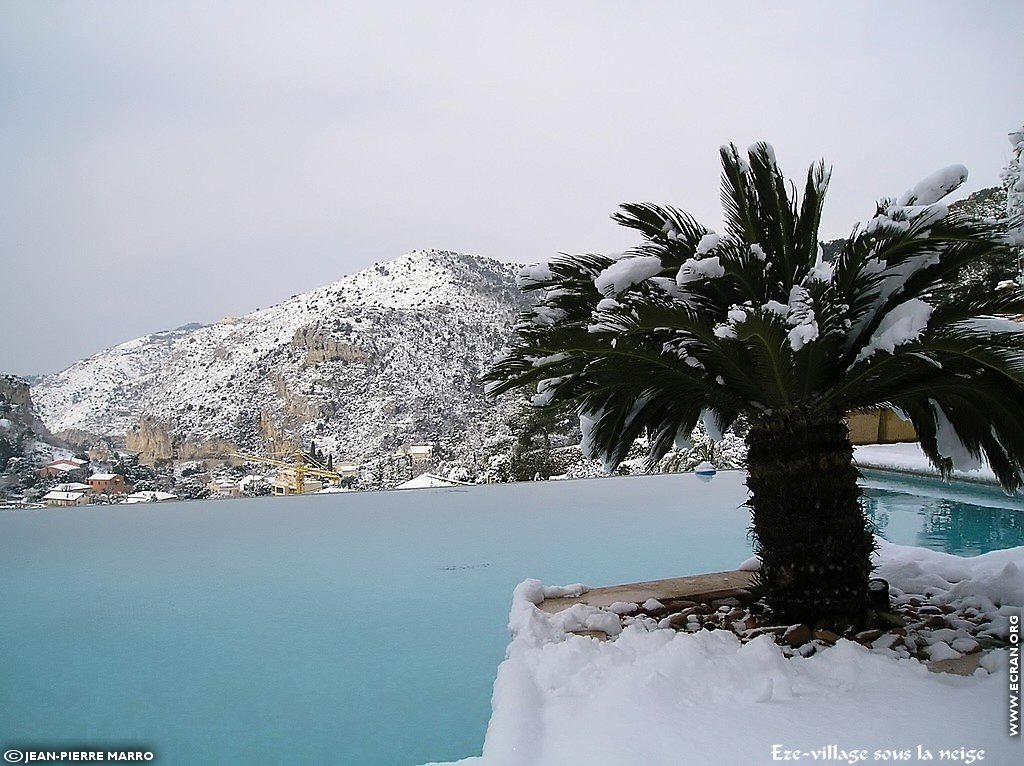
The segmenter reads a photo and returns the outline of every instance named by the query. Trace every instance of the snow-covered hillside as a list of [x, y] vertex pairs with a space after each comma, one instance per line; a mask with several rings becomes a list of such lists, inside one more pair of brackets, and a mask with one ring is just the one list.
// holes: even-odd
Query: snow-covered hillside
[[417, 251], [365, 270], [266, 309], [210, 326], [194, 325], [130, 341], [90, 357], [45, 380], [32, 390], [42, 419], [55, 433], [73, 429], [116, 438], [128, 436], [129, 445], [167, 458], [169, 450], [184, 456], [214, 454], [233, 447], [249, 450], [283, 449], [315, 440], [320, 450], [346, 459], [363, 460], [411, 441], [461, 442], [471, 430], [484, 438], [503, 414], [486, 405], [478, 378], [507, 338], [524, 298], [513, 282], [517, 267], [488, 259], [442, 251]]

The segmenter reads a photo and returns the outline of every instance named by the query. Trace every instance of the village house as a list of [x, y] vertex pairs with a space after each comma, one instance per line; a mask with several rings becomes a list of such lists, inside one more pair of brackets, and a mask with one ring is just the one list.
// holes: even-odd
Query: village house
[[126, 485], [125, 478], [122, 474], [98, 473], [90, 476], [88, 481], [93, 491], [98, 494], [105, 494], [109, 495], [122, 494], [126, 491]]
[[178, 496], [174, 494], [160, 491], [140, 491], [127, 496], [125, 501], [129, 504], [163, 502], [173, 500], [177, 500]]
[[49, 506], [81, 506], [89, 503], [89, 499], [85, 492], [78, 492], [56, 491], [50, 492], [43, 496], [42, 500]]
[[55, 485], [51, 488], [53, 491], [64, 492], [77, 492], [88, 493], [92, 491], [91, 485], [80, 482], [69, 482]]
[[[272, 493], [275, 495], [284, 495], [297, 494], [297, 489], [298, 479], [293, 469], [281, 469], [276, 474], [271, 486]], [[301, 483], [301, 494], [308, 494], [318, 492], [324, 488], [325, 483], [319, 480], [303, 476]]]
[[67, 458], [53, 461], [38, 469], [37, 474], [41, 476], [51, 477], [82, 478], [85, 476], [88, 462], [77, 458]]
[[413, 464], [429, 462], [432, 458], [432, 452], [433, 446], [430, 442], [425, 444], [421, 444], [401, 447], [396, 451], [396, 455], [409, 457]]
[[358, 478], [358, 466], [349, 462], [342, 462], [344, 463], [339, 463], [334, 466], [334, 470], [338, 473], [341, 478]]
[[218, 478], [210, 481], [207, 487], [213, 497], [241, 497], [242, 493], [242, 488], [239, 483], [227, 478]]

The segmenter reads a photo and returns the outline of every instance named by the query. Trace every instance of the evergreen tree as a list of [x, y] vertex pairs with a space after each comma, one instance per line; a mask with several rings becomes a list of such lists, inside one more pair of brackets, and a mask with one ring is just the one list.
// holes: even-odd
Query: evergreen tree
[[1003, 182], [1007, 197], [1006, 202], [1007, 214], [1010, 220], [1009, 230], [1011, 241], [1016, 247], [1017, 282], [1024, 285], [1024, 233], [1024, 124], [1020, 129], [1009, 134], [1009, 139], [1013, 148], [1010, 161], [1003, 173]]
[[[1020, 129], [1009, 134], [1010, 143], [1013, 148], [1010, 161], [1003, 173], [1003, 183], [1007, 193], [1007, 213], [1014, 221], [1014, 233], [1019, 237], [1024, 236], [1024, 195], [1024, 124]], [[1024, 244], [1021, 240], [1016, 244]]]
[[534, 384], [543, 402], [574, 405], [579, 413], [585, 451], [613, 470], [639, 435], [647, 434], [654, 462], [702, 422], [713, 437], [743, 415], [749, 426], [746, 436], [752, 531], [762, 566], [756, 578], [780, 620], [837, 624], [864, 619], [874, 540], [862, 506], [845, 414], [882, 405], [902, 412], [916, 427], [924, 452], [943, 475], [986, 459], [1007, 492], [1021, 487], [1024, 458], [1024, 334], [1017, 323], [999, 317], [1024, 313], [1024, 293], [1019, 289], [996, 291], [967, 286], [938, 297], [935, 290], [966, 265], [1006, 247], [1004, 228], [951, 213], [940, 201], [966, 178], [965, 168], [946, 168], [895, 199], [882, 199], [869, 223], [856, 229], [831, 263], [823, 258], [817, 234], [830, 173], [821, 162], [810, 167], [801, 201], [782, 176], [770, 145], [759, 143], [744, 158], [733, 144], [722, 148], [725, 234], [717, 235], [680, 210], [644, 203], [623, 205], [614, 220], [641, 233], [642, 243], [619, 260], [599, 255], [564, 255], [520, 273], [521, 288], [541, 291], [541, 300], [521, 316], [514, 348], [487, 375], [492, 394]]

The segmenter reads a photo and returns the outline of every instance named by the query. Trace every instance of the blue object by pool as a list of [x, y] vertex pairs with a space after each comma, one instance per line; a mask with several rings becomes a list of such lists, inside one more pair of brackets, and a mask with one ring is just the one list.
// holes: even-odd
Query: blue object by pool
[[[726, 471], [707, 484], [690, 475], [250, 500], [0, 512], [0, 737], [3, 745], [136, 744], [157, 752], [160, 764], [289, 763], [412, 764], [478, 754], [489, 714], [492, 681], [507, 642], [507, 610], [513, 585], [525, 578], [603, 585], [730, 569], [749, 556], [743, 473]], [[891, 487], [869, 491], [885, 501], [871, 511], [882, 532], [898, 542], [936, 542], [939, 531], [951, 529], [956, 545], [984, 543], [972, 522], [930, 523], [920, 513], [899, 510], [905, 496]], [[1006, 529], [1021, 526], [1004, 520], [993, 540], [1019, 545]]]

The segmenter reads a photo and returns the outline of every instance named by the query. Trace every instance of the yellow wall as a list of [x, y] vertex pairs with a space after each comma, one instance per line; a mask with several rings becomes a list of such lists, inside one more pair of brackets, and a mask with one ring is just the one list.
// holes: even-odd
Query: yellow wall
[[912, 425], [902, 420], [889, 409], [878, 409], [867, 412], [859, 412], [850, 413], [848, 420], [851, 440], [853, 444], [909, 442], [917, 441], [917, 435]]

